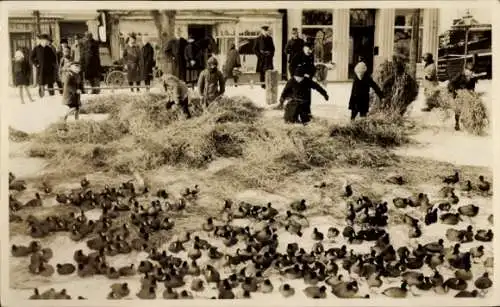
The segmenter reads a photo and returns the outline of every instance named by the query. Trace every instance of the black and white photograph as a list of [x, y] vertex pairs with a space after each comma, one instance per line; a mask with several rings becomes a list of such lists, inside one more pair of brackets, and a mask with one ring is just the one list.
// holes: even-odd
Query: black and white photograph
[[231, 299], [240, 304], [279, 304], [331, 306], [340, 305], [490, 306], [500, 300], [494, 276], [494, 101], [492, 33], [498, 1], [444, 1], [435, 3], [414, 1], [248, 2], [165, 2], [7, 1], [2, 4], [4, 57], [2, 114], [5, 130], [7, 165], [1, 166], [7, 188], [0, 193], [5, 205], [2, 244], [2, 282], [1, 301], [3, 306], [67, 306], [64, 300], [73, 300], [72, 306], [99, 306], [122, 303], [137, 306], [137, 300], [203, 300], [203, 306], [221, 304], [211, 300]]

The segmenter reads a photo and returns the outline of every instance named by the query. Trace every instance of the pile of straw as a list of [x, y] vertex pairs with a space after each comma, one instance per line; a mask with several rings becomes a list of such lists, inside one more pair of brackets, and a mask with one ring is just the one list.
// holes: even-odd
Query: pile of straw
[[439, 100], [439, 108], [445, 111], [444, 114], [446, 119], [456, 114], [460, 114], [460, 122], [464, 129], [468, 132], [475, 135], [484, 135], [489, 124], [488, 115], [488, 111], [483, 101], [478, 93], [467, 90], [458, 90], [455, 98], [446, 90], [440, 92]]

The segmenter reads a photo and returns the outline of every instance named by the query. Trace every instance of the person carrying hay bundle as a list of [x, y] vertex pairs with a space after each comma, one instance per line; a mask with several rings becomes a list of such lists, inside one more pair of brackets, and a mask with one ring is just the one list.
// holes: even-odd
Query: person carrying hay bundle
[[80, 75], [80, 62], [72, 62], [69, 66], [67, 71], [65, 75], [63, 95], [63, 103], [71, 109], [68, 112], [64, 117], [65, 122], [71, 113], [75, 113], [75, 120], [78, 120], [79, 116], [79, 112], [81, 105], [81, 94], [84, 88], [83, 86], [83, 82]]
[[362, 117], [366, 117], [368, 113], [369, 109], [370, 96], [369, 95], [370, 88], [372, 87], [381, 100], [383, 99], [383, 94], [380, 88], [374, 81], [371, 76], [367, 72], [367, 67], [364, 62], [360, 62], [354, 67], [355, 75], [354, 80], [352, 85], [351, 94], [349, 102], [349, 110], [351, 110], [351, 121], [355, 120], [358, 114]]
[[212, 102], [218, 97], [224, 94], [225, 90], [225, 79], [222, 72], [218, 68], [218, 62], [216, 58], [212, 57], [207, 61], [207, 68], [201, 72], [199, 77], [197, 86], [199, 93], [202, 97], [203, 103], [207, 106]]
[[179, 106], [188, 119], [191, 118], [191, 114], [189, 110], [189, 95], [188, 97], [189, 90], [187, 84], [179, 79], [173, 75], [169, 74], [165, 74], [162, 76], [163, 80], [163, 86], [168, 95], [166, 107], [170, 109], [175, 105]]
[[[455, 101], [457, 97], [457, 90], [466, 90], [474, 93], [477, 81], [478, 75], [474, 75], [473, 68], [474, 64], [471, 62], [467, 62], [462, 72], [461, 72], [449, 81], [448, 86], [448, 90], [452, 97]], [[460, 106], [456, 105], [455, 108], [455, 130], [458, 131], [460, 130]]]
[[284, 120], [288, 123], [296, 123], [300, 122], [305, 125], [310, 121], [308, 106], [310, 105], [311, 95], [311, 89], [318, 91], [328, 102], [329, 96], [324, 88], [310, 78], [306, 78], [305, 75], [307, 71], [304, 66], [299, 66], [294, 71], [294, 76], [286, 84], [280, 98], [280, 104], [285, 104]]
[[424, 81], [423, 79], [424, 94], [426, 98], [426, 107], [421, 111], [425, 112], [429, 112], [437, 106], [437, 100], [439, 96], [439, 92], [438, 85], [439, 84], [437, 76], [437, 71], [433, 56], [430, 52], [423, 55], [424, 65]]

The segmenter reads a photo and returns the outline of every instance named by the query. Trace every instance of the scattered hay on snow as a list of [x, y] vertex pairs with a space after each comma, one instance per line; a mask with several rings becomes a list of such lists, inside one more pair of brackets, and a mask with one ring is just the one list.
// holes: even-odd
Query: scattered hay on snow
[[9, 126], [9, 140], [13, 142], [22, 142], [29, 141], [31, 138], [30, 134], [20, 130], [18, 130]]
[[481, 97], [478, 93], [465, 90], [458, 90], [456, 98], [453, 98], [449, 91], [445, 90], [440, 92], [439, 101], [439, 108], [445, 111], [444, 114], [444, 119], [447, 119], [456, 113], [460, 114], [460, 121], [464, 129], [468, 132], [475, 135], [483, 135], [489, 123], [488, 118], [488, 112], [484, 103]]

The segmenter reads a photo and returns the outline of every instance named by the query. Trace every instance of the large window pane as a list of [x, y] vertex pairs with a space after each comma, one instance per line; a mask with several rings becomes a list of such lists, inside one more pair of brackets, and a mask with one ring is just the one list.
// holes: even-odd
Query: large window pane
[[333, 25], [333, 10], [303, 10], [302, 15], [302, 25]]
[[350, 22], [349, 26], [351, 27], [356, 26], [374, 26], [375, 24], [375, 10], [369, 9], [350, 9]]
[[[409, 59], [411, 47], [411, 32], [412, 32], [411, 28], [407, 28], [403, 29], [395, 29], [394, 38], [394, 50], [395, 54], [399, 54], [408, 59]], [[422, 43], [423, 29], [420, 29], [418, 55], [417, 62], [421, 62], [422, 58]]]
[[[395, 16], [395, 26], [411, 26], [412, 24], [412, 17], [414, 9], [396, 9]], [[420, 9], [420, 26], [424, 25], [423, 24], [423, 17], [424, 13], [423, 9]]]
[[235, 30], [236, 26], [234, 23], [230, 23], [232, 24], [219, 24], [216, 28], [216, 37], [220, 37], [225, 36], [223, 37], [231, 36], [235, 36], [236, 32]]
[[[239, 36], [243, 36], [248, 37], [258, 36], [261, 32], [261, 27], [264, 25], [260, 23], [242, 23], [238, 25], [238, 32]], [[272, 26], [271, 24], [267, 24], [271, 36], [273, 35], [272, 30]]]
[[304, 36], [307, 41], [314, 44], [314, 53], [316, 62], [328, 63], [332, 62], [332, 48], [333, 32], [332, 27], [321, 27], [319, 28], [306, 28], [302, 31]]
[[256, 37], [239, 37], [238, 49], [239, 49], [241, 59], [241, 63], [242, 67], [241, 68], [242, 72], [255, 72], [256, 70], [257, 58], [253, 51], [253, 47], [255, 43]]
[[228, 51], [229, 51], [232, 44], [235, 44], [235, 38], [217, 38], [216, 40], [219, 47], [219, 49], [222, 55], [226, 55]]

